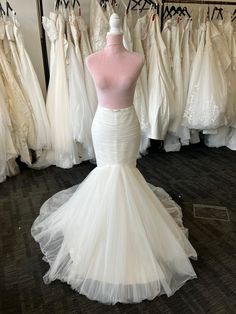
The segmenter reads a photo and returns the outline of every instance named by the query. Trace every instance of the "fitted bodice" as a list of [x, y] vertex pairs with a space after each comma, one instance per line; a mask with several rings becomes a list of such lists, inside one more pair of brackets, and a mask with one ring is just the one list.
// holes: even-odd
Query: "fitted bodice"
[[137, 80], [143, 65], [140, 61], [140, 55], [136, 53], [130, 53], [124, 49], [124, 51], [118, 52], [102, 51], [94, 54], [87, 64], [94, 81], [98, 98], [98, 103], [104, 107], [115, 108], [125, 108], [133, 104], [134, 93]]

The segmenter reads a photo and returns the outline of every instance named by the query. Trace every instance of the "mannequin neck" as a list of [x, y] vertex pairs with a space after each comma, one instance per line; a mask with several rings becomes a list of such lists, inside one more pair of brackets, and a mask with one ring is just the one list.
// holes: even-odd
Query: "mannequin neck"
[[118, 35], [113, 35], [107, 34], [106, 41], [106, 48], [105, 46], [106, 51], [117, 52], [126, 50], [123, 44], [123, 36], [122, 34]]

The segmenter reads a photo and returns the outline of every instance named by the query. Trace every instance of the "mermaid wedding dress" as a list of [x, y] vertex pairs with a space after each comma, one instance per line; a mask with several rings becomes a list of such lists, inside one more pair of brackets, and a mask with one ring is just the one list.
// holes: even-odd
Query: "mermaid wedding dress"
[[[75, 290], [92, 300], [96, 300], [107, 304], [140, 302], [145, 299], [151, 300], [158, 295], [163, 294], [170, 296], [188, 280], [197, 277], [188, 258], [197, 259], [197, 254], [187, 238], [182, 222], [181, 208], [161, 189], [149, 185], [136, 167], [136, 159], [138, 155], [140, 140], [140, 127], [134, 106], [130, 104], [127, 108], [119, 109], [104, 108], [99, 104], [92, 124], [92, 136], [97, 163], [97, 166], [82, 183], [56, 194], [44, 203], [31, 229], [32, 236], [39, 244], [44, 255], [43, 260], [49, 263], [50, 268], [43, 278], [46, 284], [58, 279], [69, 284]], [[121, 81], [121, 86], [112, 86], [127, 93], [127, 89], [132, 93], [133, 86], [127, 85]]]

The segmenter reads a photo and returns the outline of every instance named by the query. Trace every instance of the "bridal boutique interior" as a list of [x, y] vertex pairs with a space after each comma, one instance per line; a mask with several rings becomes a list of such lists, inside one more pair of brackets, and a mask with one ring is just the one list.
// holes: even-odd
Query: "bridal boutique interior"
[[[0, 313], [236, 313], [235, 285], [236, 253], [235, 249], [236, 157], [236, 3], [232, 1], [146, 1], [119, 0], [115, 1], [38, 1], [24, 0], [20, 1], [0, 1], [1, 16], [0, 21], [1, 34], [0, 55], [0, 213], [1, 218], [0, 245], [1, 254], [0, 267], [1, 292], [0, 297]], [[198, 278], [188, 282], [171, 297], [158, 296], [152, 300], [134, 304], [105, 305], [88, 299], [58, 280], [46, 286], [42, 279], [49, 267], [42, 258], [42, 252], [31, 236], [30, 229], [43, 203], [54, 194], [82, 182], [97, 164], [90, 130], [97, 106], [96, 90], [85, 61], [87, 56], [102, 49], [106, 44], [106, 35], [109, 29], [109, 18], [115, 11], [122, 19], [123, 43], [128, 51], [141, 53], [146, 59], [136, 86], [134, 104], [141, 128], [141, 138], [137, 166], [149, 183], [165, 190], [182, 210], [182, 218], [187, 235], [198, 254], [198, 260], [192, 263]]]

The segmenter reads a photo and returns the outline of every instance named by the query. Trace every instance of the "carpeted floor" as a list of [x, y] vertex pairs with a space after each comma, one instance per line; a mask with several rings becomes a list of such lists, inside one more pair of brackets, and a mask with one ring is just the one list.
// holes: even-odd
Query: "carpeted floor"
[[[9, 314], [31, 313], [33, 314], [50, 313], [116, 314], [147, 314], [172, 313], [181, 314], [200, 313], [225, 314], [236, 313], [236, 153], [227, 149], [210, 149], [200, 145], [183, 148], [180, 153], [166, 153], [162, 151], [153, 151], [138, 161], [138, 167], [148, 182], [164, 188], [182, 207], [184, 216], [184, 224], [189, 230], [191, 242], [199, 254], [199, 260], [193, 264], [199, 278], [188, 282], [170, 298], [163, 296], [137, 304], [118, 304], [114, 306], [105, 305], [90, 300], [72, 290], [68, 285], [57, 280], [48, 285], [44, 284], [42, 278], [48, 268], [48, 264], [42, 260], [42, 254], [37, 243], [32, 238], [30, 232], [31, 225], [36, 217], [43, 202], [56, 192], [81, 182], [95, 166], [89, 163], [84, 163], [68, 170], [61, 169], [54, 167], [39, 171], [23, 168], [21, 175], [9, 179], [4, 183], [0, 184], [0, 313]], [[193, 204], [203, 204], [225, 206], [229, 209], [230, 222], [193, 218]]]

